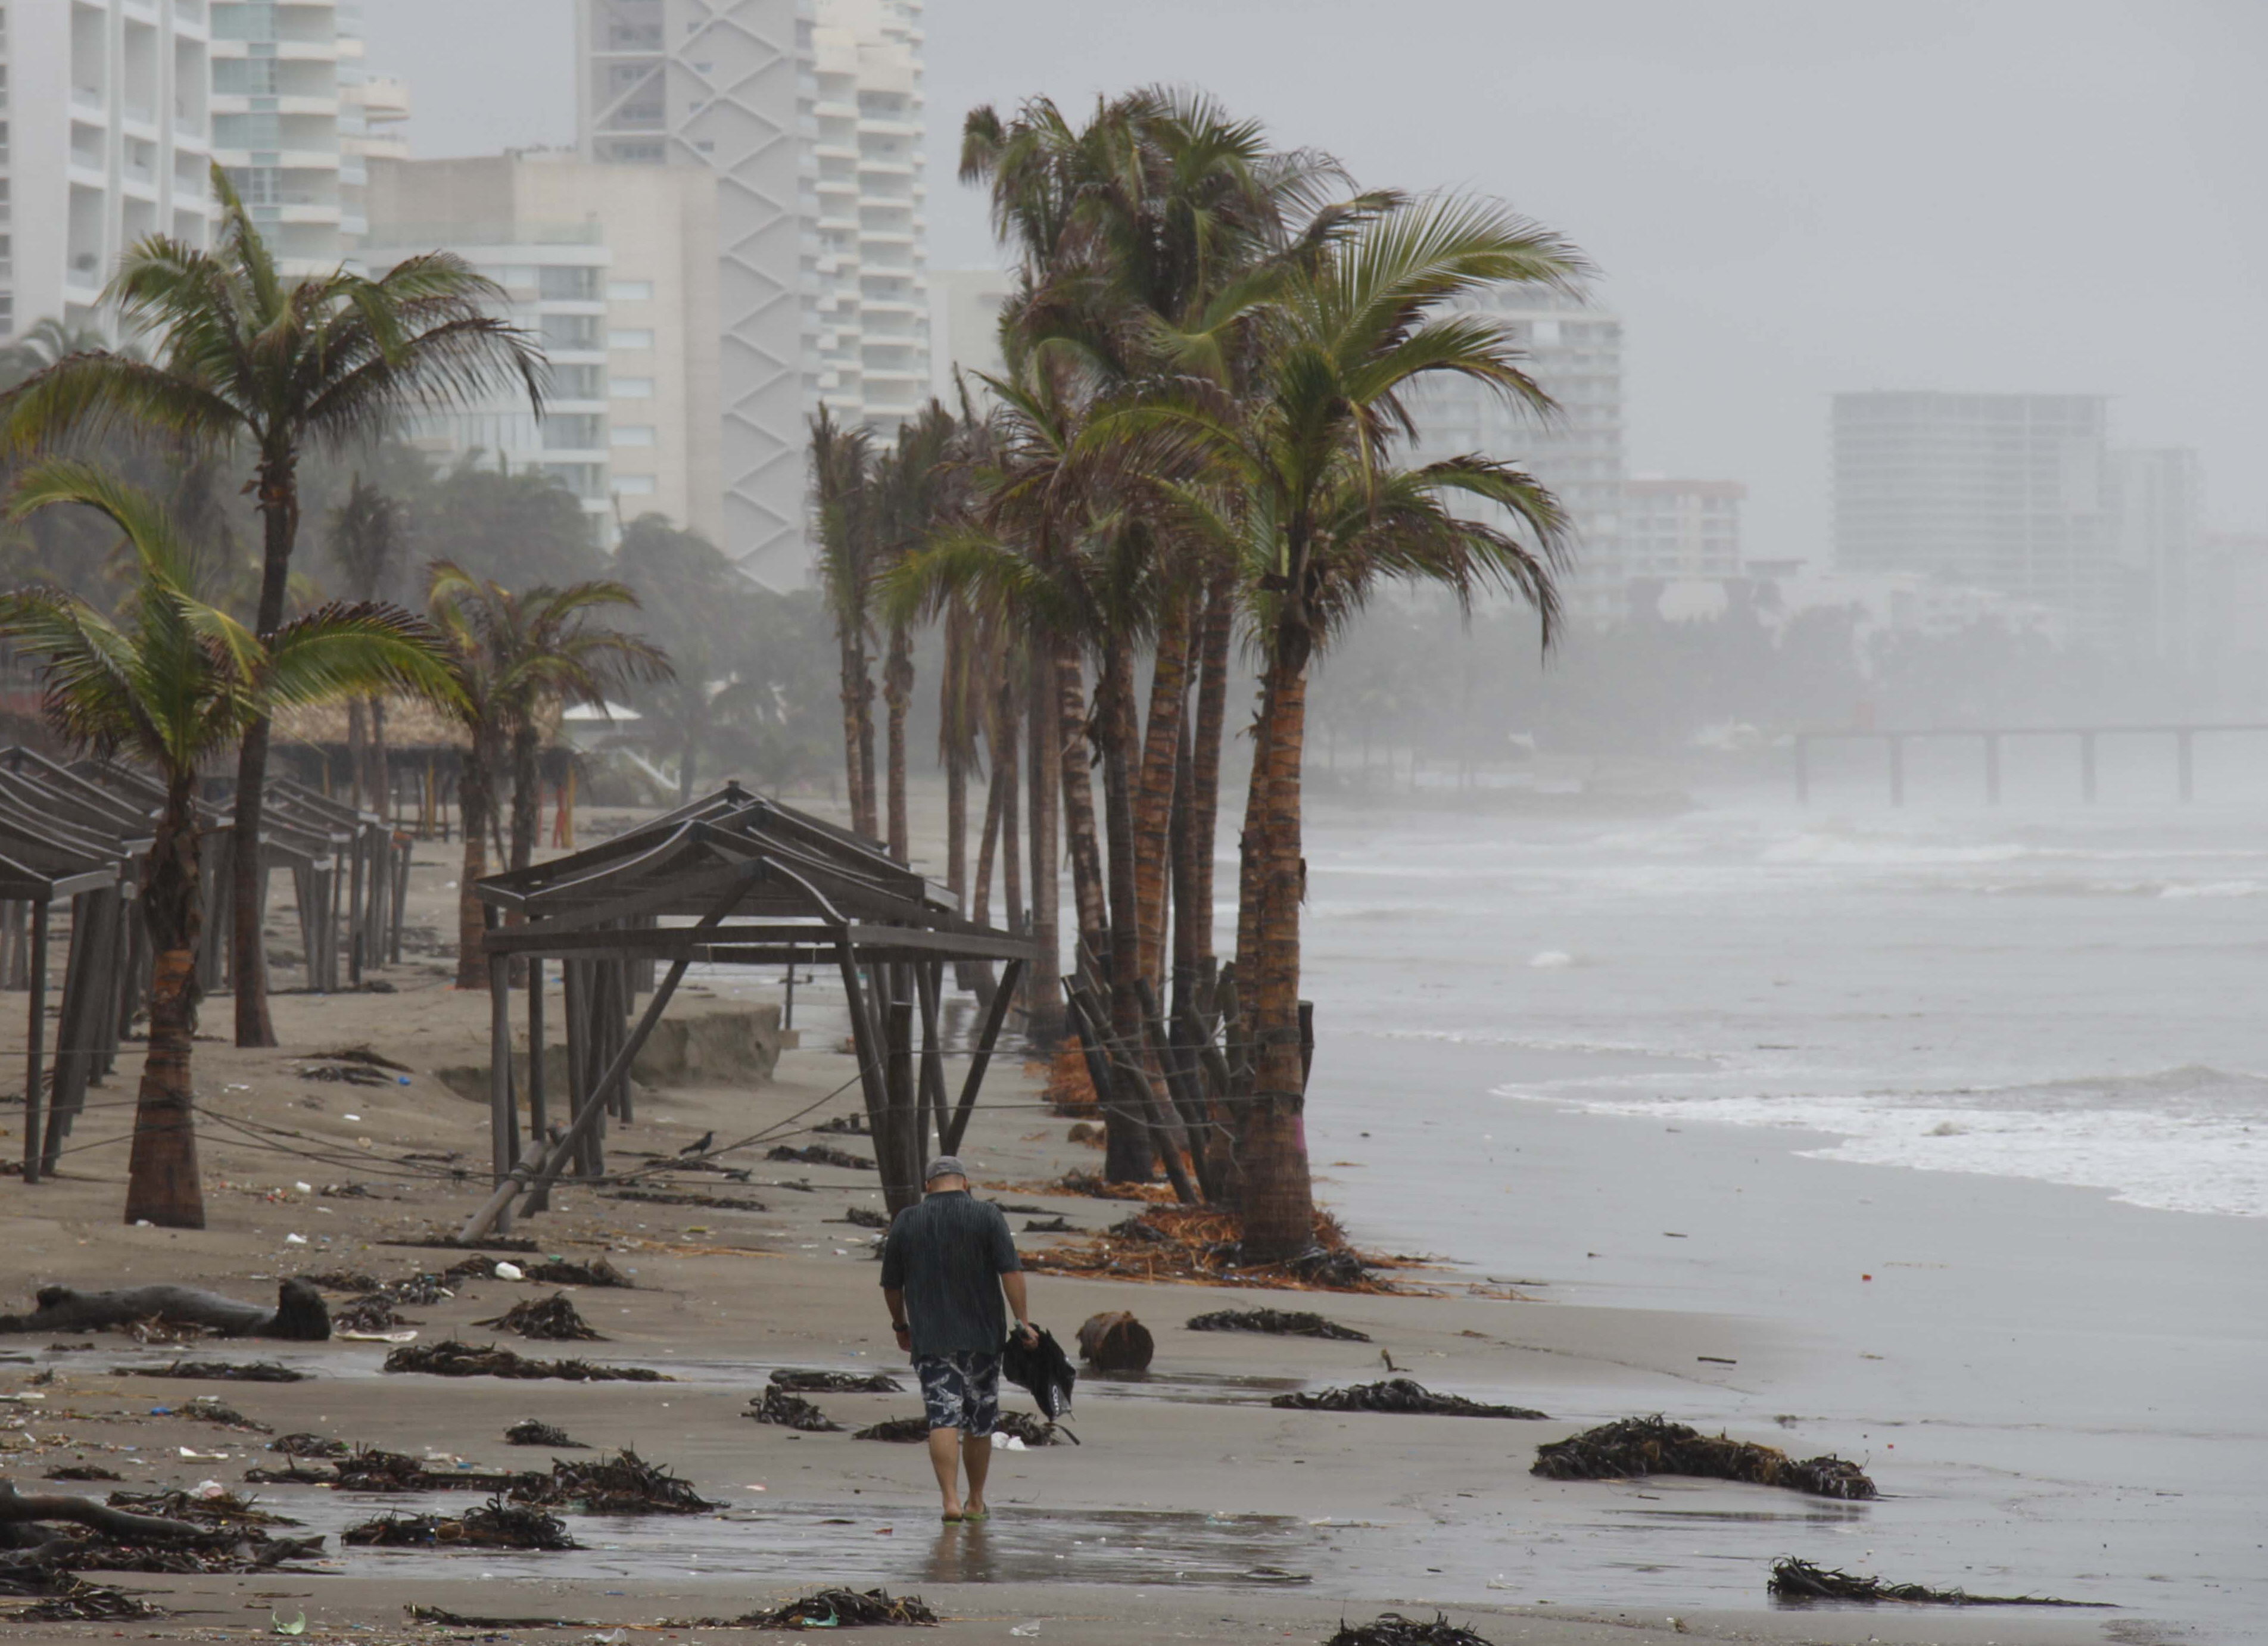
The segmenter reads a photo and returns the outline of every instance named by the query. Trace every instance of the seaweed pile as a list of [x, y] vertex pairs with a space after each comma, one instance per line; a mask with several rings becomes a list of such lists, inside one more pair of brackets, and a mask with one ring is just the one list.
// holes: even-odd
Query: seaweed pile
[[314, 1374], [272, 1362], [241, 1363], [178, 1359], [166, 1365], [122, 1367], [118, 1370], [130, 1375], [180, 1379], [283, 1383], [309, 1380]]
[[509, 1329], [526, 1338], [544, 1341], [606, 1341], [587, 1324], [564, 1293], [556, 1293], [547, 1299], [527, 1298], [515, 1304], [501, 1316], [474, 1322], [480, 1326]]
[[349, 1457], [355, 1449], [349, 1442], [300, 1431], [284, 1436], [270, 1443], [269, 1450], [292, 1457], [336, 1461]]
[[106, 1499], [110, 1507], [207, 1527], [239, 1527], [300, 1525], [298, 1521], [257, 1508], [254, 1503], [225, 1490], [202, 1496], [181, 1489], [158, 1492], [115, 1491]]
[[1048, 1062], [1037, 1069], [1027, 1064], [1027, 1073], [1045, 1072], [1043, 1099], [1057, 1115], [1070, 1118], [1100, 1118], [1101, 1112], [1082, 1042], [1075, 1035], [1068, 1038]]
[[578, 1547], [560, 1518], [527, 1505], [505, 1503], [499, 1497], [460, 1517], [423, 1514], [406, 1516], [389, 1514], [348, 1528], [341, 1535], [342, 1544], [364, 1547], [454, 1547], [549, 1551], [572, 1550]]
[[174, 1415], [198, 1421], [214, 1423], [243, 1432], [266, 1435], [274, 1433], [273, 1427], [251, 1419], [213, 1396], [196, 1396], [177, 1409]]
[[777, 1386], [767, 1388], [761, 1397], [751, 1400], [748, 1416], [757, 1422], [782, 1426], [806, 1432], [839, 1432], [843, 1426], [828, 1418], [814, 1402]]
[[1690, 1426], [1668, 1422], [1658, 1415], [1621, 1419], [1538, 1447], [1531, 1473], [1556, 1480], [1619, 1480], [1650, 1474], [1682, 1474], [1786, 1488], [1830, 1498], [1870, 1499], [1879, 1495], [1874, 1483], [1855, 1464], [1828, 1455], [1797, 1461], [1774, 1447], [1702, 1435]]
[[700, 1497], [691, 1483], [640, 1458], [627, 1447], [609, 1459], [555, 1462], [549, 1475], [526, 1478], [511, 1491], [514, 1502], [554, 1506], [571, 1504], [590, 1514], [700, 1513], [725, 1506]]
[[117, 1473], [95, 1465], [80, 1464], [58, 1466], [46, 1471], [43, 1478], [50, 1481], [77, 1482], [120, 1481], [124, 1478]]
[[22, 1547], [0, 1549], [0, 1595], [63, 1599], [81, 1591], [77, 1574], [92, 1571], [128, 1571], [180, 1575], [255, 1572], [321, 1554], [323, 1538], [270, 1538], [265, 1526], [286, 1523], [226, 1494], [214, 1499], [194, 1499], [187, 1494], [116, 1494], [108, 1504], [77, 1496], [25, 1495], [0, 1479], [0, 1517]]
[[161, 1618], [170, 1615], [165, 1609], [113, 1586], [89, 1584], [66, 1575], [59, 1581], [63, 1590], [11, 1614], [16, 1620], [38, 1622], [137, 1620]]
[[476, 1348], [453, 1339], [437, 1345], [408, 1345], [389, 1353], [381, 1369], [386, 1372], [417, 1372], [446, 1377], [492, 1376], [517, 1379], [554, 1378], [572, 1381], [618, 1381], [658, 1382], [676, 1380], [652, 1368], [600, 1366], [580, 1360], [545, 1361], [526, 1358], [509, 1349], [496, 1347]]
[[[1154, 1282], [1385, 1293], [1400, 1290], [1375, 1271], [1410, 1265], [1404, 1260], [1364, 1254], [1352, 1249], [1329, 1213], [1316, 1213], [1314, 1246], [1287, 1261], [1246, 1265], [1242, 1260], [1241, 1221], [1235, 1213], [1213, 1208], [1152, 1204], [1094, 1238], [1048, 1247], [1022, 1256], [1027, 1270]], [[1086, 1194], [1113, 1199], [1170, 1200], [1171, 1189], [1153, 1185], [1115, 1185], [1074, 1172], [1051, 1192]]]
[[1285, 1393], [1273, 1397], [1269, 1404], [1277, 1408], [1338, 1412], [1443, 1415], [1540, 1421], [1547, 1421], [1546, 1415], [1535, 1409], [1477, 1402], [1459, 1396], [1439, 1393], [1404, 1376], [1367, 1384], [1321, 1391]]
[[586, 1444], [573, 1440], [563, 1429], [530, 1418], [512, 1424], [504, 1432], [504, 1438], [510, 1445], [541, 1446], [562, 1449], [589, 1449]]
[[852, 1438], [900, 1443], [925, 1442], [931, 1429], [925, 1415], [917, 1415], [913, 1416], [888, 1419], [854, 1431]]
[[1188, 1329], [1201, 1332], [1250, 1332], [1359, 1342], [1372, 1341], [1368, 1334], [1332, 1321], [1317, 1313], [1259, 1309], [1217, 1311], [1194, 1317], [1186, 1323]]
[[883, 1626], [937, 1626], [939, 1619], [917, 1596], [894, 1598], [881, 1589], [865, 1591], [828, 1587], [769, 1610], [751, 1613], [722, 1624], [711, 1620], [701, 1627], [731, 1627], [759, 1629], [852, 1628]]
[[766, 1153], [766, 1160], [870, 1171], [876, 1170], [874, 1162], [828, 1144], [815, 1143], [801, 1148], [783, 1144], [775, 1146]]
[[858, 1227], [881, 1230], [888, 1230], [892, 1220], [887, 1214], [866, 1208], [855, 1206], [847, 1208], [841, 1221]]
[[478, 1490], [500, 1491], [518, 1487], [539, 1476], [507, 1472], [485, 1472], [432, 1467], [426, 1460], [366, 1446], [357, 1446], [337, 1463], [335, 1473], [328, 1483], [342, 1489], [372, 1492], [399, 1492], [446, 1490]]
[[768, 1381], [772, 1387], [794, 1392], [902, 1392], [902, 1385], [887, 1373], [859, 1374], [829, 1370], [808, 1370], [781, 1368], [770, 1372]]
[[601, 1198], [617, 1201], [710, 1209], [762, 1212], [769, 1209], [763, 1202], [750, 1198], [716, 1195], [688, 1191], [627, 1188], [606, 1193]]
[[1774, 1562], [1766, 1588], [1774, 1598], [1790, 1602], [1819, 1599], [1955, 1606], [1999, 1606], [2105, 1609], [2110, 1603], [2076, 1601], [2029, 1595], [2011, 1597], [1970, 1595], [1962, 1589], [1938, 1590], [1914, 1584], [1889, 1584], [1876, 1576], [1851, 1575], [1837, 1569], [1828, 1569], [1793, 1557], [1781, 1557]]
[[1429, 1623], [1388, 1613], [1365, 1625], [1344, 1625], [1325, 1642], [1323, 1646], [1491, 1646], [1485, 1637], [1466, 1628], [1448, 1623], [1443, 1613]]

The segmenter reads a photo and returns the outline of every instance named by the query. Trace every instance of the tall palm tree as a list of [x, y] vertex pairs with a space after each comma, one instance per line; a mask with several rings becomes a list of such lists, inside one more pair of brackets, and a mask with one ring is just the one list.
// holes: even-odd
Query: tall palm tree
[[437, 562], [429, 568], [427, 599], [434, 624], [446, 640], [459, 685], [457, 712], [469, 742], [460, 759], [460, 804], [465, 839], [460, 881], [459, 988], [485, 988], [488, 981], [481, 940], [483, 922], [475, 885], [486, 872], [488, 836], [500, 822], [499, 775], [509, 773], [512, 788], [507, 863], [517, 870], [531, 863], [540, 825], [539, 760], [543, 727], [552, 709], [568, 703], [602, 703], [608, 691], [630, 680], [659, 681], [672, 673], [666, 654], [646, 640], [593, 622], [595, 612], [639, 606], [635, 592], [621, 583], [592, 579], [561, 589], [541, 586], [519, 594], [472, 576], [453, 562]]
[[[398, 503], [357, 474], [353, 477], [346, 497], [332, 511], [328, 521], [328, 547], [350, 595], [360, 601], [374, 601], [389, 595], [401, 569], [403, 513]], [[389, 809], [390, 785], [386, 746], [384, 696], [350, 699], [348, 705], [350, 762], [357, 805], [366, 801], [383, 816]]]
[[125, 753], [154, 766], [166, 789], [139, 898], [153, 953], [147, 1050], [137, 1099], [124, 1220], [201, 1229], [204, 1217], [195, 1148], [191, 1060], [197, 1006], [196, 962], [204, 916], [196, 795], [200, 769], [275, 709], [389, 689], [446, 699], [453, 692], [436, 636], [399, 607], [363, 601], [327, 605], [282, 625], [265, 640], [194, 592], [191, 560], [153, 500], [86, 464], [56, 458], [31, 464], [10, 499], [14, 518], [63, 503], [99, 510], [125, 537], [137, 558], [140, 581], [115, 621], [76, 596], [45, 588], [0, 595], [0, 634], [43, 662], [46, 713], [62, 736], [105, 755]]
[[875, 511], [873, 437], [863, 429], [844, 429], [823, 405], [811, 419], [811, 495], [819, 535], [819, 583], [835, 624], [835, 646], [842, 672], [843, 785], [850, 804], [850, 827], [872, 841], [882, 835], [874, 805], [874, 682], [867, 648], [873, 623]]
[[1359, 226], [1286, 285], [1273, 305], [1268, 346], [1250, 396], [1184, 393], [1123, 413], [1125, 428], [1167, 433], [1208, 465], [1208, 482], [1178, 493], [1233, 561], [1263, 669], [1240, 875], [1239, 979], [1256, 1057], [1239, 1138], [1246, 1256], [1264, 1262], [1294, 1255], [1311, 1244], [1313, 1211], [1303, 1124], [1305, 1080], [1299, 1021], [1302, 858], [1301, 773], [1308, 665], [1385, 580], [1420, 579], [1447, 585], [1462, 602], [1489, 588], [1508, 589], [1538, 611], [1548, 643], [1555, 625], [1565, 522], [1556, 499], [1526, 474], [1488, 456], [1462, 455], [1409, 467], [1395, 452], [1411, 429], [1407, 397], [1431, 378], [1461, 376], [1544, 415], [1552, 403], [1521, 368], [1518, 346], [1500, 323], [1454, 307], [1457, 298], [1498, 282], [1528, 282], [1572, 290], [1586, 269], [1579, 254], [1559, 238], [1492, 204], [1447, 198], [1403, 206]]
[[[0, 396], [0, 452], [143, 427], [173, 436], [197, 451], [247, 448], [263, 531], [261, 579], [252, 632], [266, 641], [283, 623], [300, 515], [298, 464], [309, 446], [337, 450], [390, 428], [404, 415], [524, 391], [540, 414], [545, 364], [534, 340], [490, 312], [506, 294], [455, 254], [439, 251], [409, 259], [373, 280], [345, 270], [288, 281], [218, 165], [210, 178], [223, 212], [211, 251], [158, 234], [129, 247], [105, 294], [129, 331], [148, 334], [158, 357], [150, 361], [100, 349], [70, 354]], [[268, 1009], [259, 873], [233, 875], [233, 967], [237, 1044], [275, 1045]], [[262, 815], [270, 731], [264, 714], [246, 727], [239, 744], [236, 798], [238, 839], [257, 841]]]

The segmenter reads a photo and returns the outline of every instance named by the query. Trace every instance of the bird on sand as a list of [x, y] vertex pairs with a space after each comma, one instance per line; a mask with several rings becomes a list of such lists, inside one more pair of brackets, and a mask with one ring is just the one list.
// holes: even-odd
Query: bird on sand
[[712, 1147], [715, 1135], [714, 1130], [705, 1132], [698, 1140], [676, 1151], [681, 1156], [688, 1157], [704, 1154]]

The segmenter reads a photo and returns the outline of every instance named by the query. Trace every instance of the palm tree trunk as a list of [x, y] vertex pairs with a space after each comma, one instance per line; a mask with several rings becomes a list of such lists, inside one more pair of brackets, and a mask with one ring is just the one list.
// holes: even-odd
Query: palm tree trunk
[[383, 822], [390, 821], [392, 810], [390, 773], [385, 730], [386, 698], [382, 695], [374, 695], [369, 700], [372, 724], [370, 792], [372, 797], [372, 806]]
[[1037, 957], [1028, 976], [1027, 1037], [1036, 1047], [1049, 1049], [1061, 1042], [1064, 1032], [1064, 1000], [1061, 988], [1057, 818], [1061, 752], [1060, 702], [1050, 659], [1044, 643], [1035, 643], [1028, 653], [1028, 845], [1031, 871], [1029, 932]]
[[[1097, 686], [1096, 724], [1104, 781], [1107, 885], [1111, 922], [1106, 945], [1095, 952], [1108, 981], [1109, 1030], [1119, 1056], [1140, 1061], [1143, 1036], [1138, 984], [1141, 973], [1130, 746], [1134, 740], [1133, 669], [1130, 648], [1121, 640], [1107, 643]], [[1111, 1182], [1147, 1182], [1152, 1176], [1157, 1160], [1145, 1116], [1112, 1102], [1105, 1092], [1103, 1106], [1106, 1138], [1104, 1175]]]
[[890, 855], [902, 863], [910, 864], [907, 797], [906, 724], [915, 677], [909, 629], [903, 624], [894, 624], [884, 672], [884, 688], [887, 742], [887, 843]]
[[1188, 682], [1191, 624], [1187, 596], [1177, 593], [1168, 599], [1157, 638], [1140, 769], [1131, 805], [1139, 973], [1163, 996], [1167, 881], [1176, 772]]
[[873, 831], [869, 792], [862, 783], [861, 708], [866, 673], [863, 648], [857, 643], [855, 630], [838, 619], [838, 643], [841, 706], [843, 709], [846, 788], [853, 830], [872, 836]]
[[[1005, 691], [985, 691], [986, 744], [990, 763], [984, 819], [978, 850], [973, 888], [967, 913], [978, 923], [989, 923], [991, 887], [997, 864], [1004, 867], [1011, 882], [1015, 874], [1013, 820], [1017, 768], [1014, 723], [1007, 717], [1011, 704]], [[1005, 900], [1007, 916], [1000, 923], [1004, 930], [1012, 926], [1017, 902], [1012, 893]], [[1006, 858], [1001, 858], [1004, 832], [1006, 838]]]
[[202, 1230], [205, 1218], [195, 1143], [191, 1061], [197, 1007], [196, 976], [202, 920], [200, 849], [195, 805], [196, 775], [189, 770], [173, 775], [168, 784], [166, 803], [150, 853], [141, 899], [153, 958], [145, 1059], [137, 1096], [124, 1222]]
[[486, 843], [494, 798], [487, 774], [488, 738], [477, 738], [473, 747], [460, 753], [460, 805], [463, 847], [459, 888], [459, 961], [456, 988], [486, 989], [490, 985], [488, 960], [482, 949], [485, 922], [475, 888], [486, 871]]
[[[237, 848], [232, 884], [232, 966], [236, 1042], [239, 1047], [272, 1047], [277, 1043], [269, 1010], [260, 843], [270, 739], [270, 721], [263, 715], [250, 724], [240, 740], [234, 814]], [[282, 624], [299, 512], [294, 453], [287, 449], [263, 453], [257, 472], [258, 503], [263, 525], [263, 563], [261, 592], [255, 616], [255, 635], [265, 643]]]
[[1252, 1092], [1243, 1121], [1241, 1153], [1245, 1261], [1270, 1263], [1293, 1256], [1313, 1244], [1313, 1201], [1304, 1124], [1305, 1077], [1300, 1027], [1300, 915], [1305, 878], [1301, 816], [1301, 775], [1307, 687], [1305, 637], [1287, 626], [1278, 633], [1266, 681], [1266, 729], [1252, 787], [1258, 827], [1243, 854], [1241, 878], [1248, 882], [1253, 922], [1249, 941], [1240, 935], [1240, 980], [1256, 1055]]
[[1103, 863], [1090, 775], [1092, 761], [1087, 734], [1082, 668], [1076, 648], [1064, 642], [1051, 642], [1049, 649], [1057, 700], [1050, 723], [1057, 737], [1053, 755], [1058, 768], [1065, 842], [1070, 861], [1079, 936], [1099, 961], [1108, 938]]
[[516, 727], [512, 737], [512, 772], [513, 785], [510, 820], [510, 869], [519, 870], [530, 867], [541, 826], [540, 736], [533, 725]]
[[876, 775], [876, 740], [873, 719], [874, 685], [867, 671], [867, 660], [863, 642], [859, 647], [856, 734], [858, 738], [858, 788], [864, 819], [858, 830], [870, 838], [880, 841], [883, 833], [879, 812], [880, 794]]
[[348, 732], [350, 763], [350, 802], [357, 811], [363, 809], [368, 756], [364, 701], [358, 697], [348, 701]]
[[946, 889], [965, 900], [968, 891], [968, 773], [965, 752], [957, 740], [949, 744], [946, 752]]
[[1226, 719], [1226, 696], [1233, 619], [1233, 592], [1226, 577], [1216, 579], [1209, 588], [1197, 643], [1201, 670], [1197, 696], [1189, 826], [1197, 847], [1188, 907], [1203, 914], [1202, 921], [1193, 927], [1199, 962], [1214, 957], [1211, 911], [1214, 894], [1214, 852], [1219, 799], [1220, 765]]

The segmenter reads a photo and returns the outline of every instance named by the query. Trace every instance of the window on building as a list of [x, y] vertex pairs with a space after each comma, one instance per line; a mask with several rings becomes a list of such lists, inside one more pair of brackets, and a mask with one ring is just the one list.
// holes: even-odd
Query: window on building
[[639, 424], [616, 424], [611, 429], [610, 444], [617, 447], [651, 447], [656, 444], [656, 430], [654, 426]]
[[277, 95], [276, 59], [270, 57], [216, 57], [212, 61], [213, 92], [225, 95]]
[[652, 475], [615, 475], [613, 480], [613, 489], [618, 496], [651, 496], [656, 491], [656, 477]]
[[647, 301], [654, 297], [653, 282], [645, 280], [608, 282], [606, 295], [609, 302]]
[[602, 398], [606, 392], [606, 375], [602, 367], [592, 364], [570, 364], [554, 367], [552, 372], [552, 399], [559, 400], [588, 400]]
[[652, 328], [611, 329], [608, 334], [608, 347], [612, 349], [650, 349], [654, 346], [655, 334]]
[[627, 399], [650, 398], [653, 393], [654, 381], [652, 378], [615, 376], [610, 380], [609, 392], [612, 398]]
[[215, 148], [242, 150], [281, 150], [281, 118], [274, 113], [216, 115], [213, 121], [213, 141]]
[[598, 270], [585, 266], [561, 266], [545, 265], [537, 269], [537, 290], [541, 298], [556, 301], [593, 300], [598, 294]]
[[603, 418], [593, 414], [554, 414], [545, 417], [541, 431], [543, 446], [549, 450], [585, 450], [594, 448], [601, 443]]
[[586, 349], [597, 347], [598, 329], [594, 316], [547, 314], [541, 317], [538, 334], [546, 349]]

